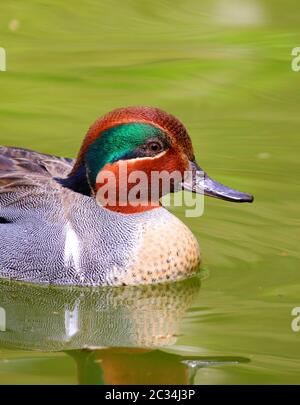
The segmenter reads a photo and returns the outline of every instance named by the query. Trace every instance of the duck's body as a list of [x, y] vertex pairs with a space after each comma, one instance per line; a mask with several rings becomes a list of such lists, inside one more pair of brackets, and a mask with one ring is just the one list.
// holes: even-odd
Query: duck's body
[[[121, 162], [127, 162], [130, 173], [142, 169], [146, 174], [147, 185], [153, 170], [179, 171], [180, 175], [192, 165], [192, 170], [200, 170], [195, 161], [190, 139], [183, 125], [174, 117], [157, 109], [146, 107], [131, 107], [117, 110], [96, 121], [88, 132], [76, 161], [22, 149], [4, 147], [0, 148], [0, 277], [37, 283], [90, 286], [103, 285], [146, 284], [181, 279], [195, 274], [200, 262], [200, 253], [197, 240], [184, 224], [160, 205], [158, 200], [147, 194], [138, 206], [128, 203], [123, 207], [121, 199], [114, 205], [110, 202], [103, 206], [103, 198], [97, 199], [102, 186], [98, 176], [105, 170], [120, 177]], [[213, 181], [205, 174], [204, 193], [233, 201], [252, 201], [252, 197], [227, 188]], [[198, 193], [198, 183], [187, 184], [182, 182], [182, 187]]]
[[54, 179], [58, 177], [67, 177], [75, 161], [21, 149], [1, 147], [0, 152], [0, 237], [2, 247], [0, 251], [0, 277], [38, 283], [46, 283], [68, 285], [110, 285], [152, 283], [183, 278], [195, 273], [200, 260], [199, 248], [195, 237], [184, 224], [162, 207], [132, 215], [126, 215], [106, 209], [98, 205], [95, 199], [64, 187]]

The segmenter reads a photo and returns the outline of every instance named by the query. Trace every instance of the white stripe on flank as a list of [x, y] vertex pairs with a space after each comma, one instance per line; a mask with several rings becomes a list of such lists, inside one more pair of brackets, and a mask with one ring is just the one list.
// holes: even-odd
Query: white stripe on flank
[[76, 271], [80, 273], [80, 245], [78, 237], [75, 232], [70, 223], [68, 222], [65, 227], [66, 233], [65, 243], [64, 258], [64, 262], [65, 266], [70, 266], [74, 265]]

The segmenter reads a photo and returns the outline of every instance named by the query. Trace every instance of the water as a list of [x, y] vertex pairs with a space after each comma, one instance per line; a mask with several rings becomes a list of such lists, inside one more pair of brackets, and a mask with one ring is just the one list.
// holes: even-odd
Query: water
[[174, 285], [149, 288], [132, 288], [91, 290], [45, 288], [2, 282], [0, 288], [0, 383], [54, 383], [181, 382], [203, 384], [228, 383], [299, 383], [300, 361], [300, 333], [292, 330], [292, 309], [300, 305], [299, 240], [299, 129], [300, 73], [291, 71], [291, 50], [299, 44], [299, 3], [295, 0], [277, 2], [241, 0], [173, 1], [106, 1], [66, 2], [45, 0], [37, 2], [32, 0], [25, 3], [19, 1], [2, 4], [0, 8], [0, 44], [7, 52], [7, 72], [0, 72], [0, 117], [1, 143], [74, 157], [88, 125], [98, 116], [116, 107], [135, 104], [155, 105], [173, 113], [185, 123], [191, 135], [199, 163], [211, 176], [228, 185], [255, 195], [255, 204], [238, 205], [206, 198], [203, 218], [185, 218], [183, 209], [174, 209], [174, 213], [188, 225], [199, 239], [203, 254], [201, 278]]

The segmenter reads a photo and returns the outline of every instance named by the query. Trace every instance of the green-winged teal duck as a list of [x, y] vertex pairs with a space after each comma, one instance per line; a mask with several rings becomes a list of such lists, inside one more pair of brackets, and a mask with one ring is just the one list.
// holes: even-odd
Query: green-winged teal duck
[[[107, 203], [105, 207], [97, 198], [99, 187], [99, 175], [104, 169], [118, 177], [121, 163], [126, 163], [128, 176], [137, 170], [145, 173], [149, 182], [152, 171], [178, 172], [183, 176], [188, 169], [195, 173], [202, 171], [196, 162], [190, 137], [181, 122], [173, 116], [156, 108], [148, 107], [129, 107], [115, 110], [98, 119], [88, 130], [76, 160], [52, 156], [28, 150], [10, 147], [0, 147], [0, 235], [1, 239], [0, 262], [0, 277], [36, 283], [47, 283], [61, 285], [80, 285], [84, 286], [146, 284], [181, 279], [195, 274], [200, 262], [200, 252], [197, 240], [191, 232], [182, 222], [160, 205], [159, 197], [155, 200], [147, 194], [140, 205], [121, 204], [117, 197], [116, 205]], [[197, 176], [190, 176], [188, 181], [181, 179], [180, 187], [192, 191], [235, 202], [252, 202], [253, 196], [226, 187], [214, 181], [204, 173], [201, 183], [197, 181]], [[178, 184], [172, 184], [173, 191], [177, 191]], [[128, 188], [129, 193], [132, 185], [127, 184]]]

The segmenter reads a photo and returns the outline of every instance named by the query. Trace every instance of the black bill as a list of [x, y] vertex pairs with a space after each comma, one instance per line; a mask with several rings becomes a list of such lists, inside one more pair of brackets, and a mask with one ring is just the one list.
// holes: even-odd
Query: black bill
[[190, 162], [190, 172], [186, 175], [184, 180], [182, 184], [182, 189], [205, 195], [229, 201], [236, 202], [253, 202], [253, 195], [238, 191], [230, 188], [216, 181], [211, 178], [198, 166], [196, 162]]

